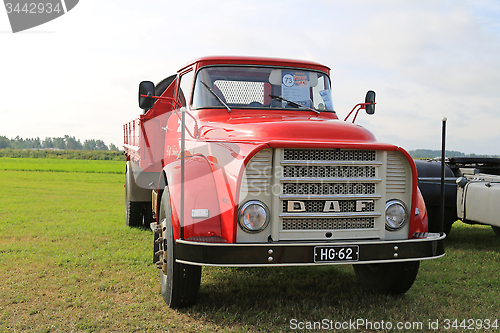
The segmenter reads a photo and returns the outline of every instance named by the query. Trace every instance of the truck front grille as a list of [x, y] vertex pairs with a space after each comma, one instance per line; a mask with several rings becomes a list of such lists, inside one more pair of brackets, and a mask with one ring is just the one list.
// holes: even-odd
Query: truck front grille
[[[383, 164], [377, 157], [377, 152], [372, 150], [324, 149], [286, 149], [277, 150], [276, 157], [282, 172], [278, 183], [281, 187], [280, 206], [280, 240], [323, 239], [328, 236], [333, 239], [348, 238], [379, 238], [379, 232], [383, 226], [377, 226], [376, 218], [381, 216], [379, 204], [377, 211], [377, 201], [382, 197], [377, 191], [377, 187], [382, 181], [379, 175], [379, 169]], [[399, 174], [395, 174], [394, 180], [399, 181]]]

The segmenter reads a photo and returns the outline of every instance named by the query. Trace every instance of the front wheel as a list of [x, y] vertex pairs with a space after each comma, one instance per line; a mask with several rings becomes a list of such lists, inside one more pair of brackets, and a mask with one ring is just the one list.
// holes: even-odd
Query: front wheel
[[494, 231], [497, 236], [500, 236], [500, 227], [494, 226], [492, 226], [493, 231]]
[[358, 279], [362, 285], [369, 289], [378, 293], [389, 294], [402, 294], [409, 290], [414, 282], [418, 272], [420, 261], [411, 261], [409, 262], [386, 263], [380, 264], [359, 264], [353, 265], [354, 270]]
[[170, 200], [168, 189], [167, 187], [163, 194], [161, 202], [160, 216], [163, 232], [163, 252], [161, 259], [163, 262], [160, 274], [161, 289], [161, 293], [164, 300], [170, 308], [178, 308], [193, 305], [196, 301], [200, 285], [202, 267], [198, 266], [176, 263], [176, 245], [174, 240], [172, 224], [172, 218]]

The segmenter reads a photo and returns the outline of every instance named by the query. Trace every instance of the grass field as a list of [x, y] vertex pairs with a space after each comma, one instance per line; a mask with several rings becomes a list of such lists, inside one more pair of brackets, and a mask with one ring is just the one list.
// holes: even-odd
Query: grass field
[[[474, 320], [474, 329], [483, 320], [500, 320], [500, 240], [487, 226], [470, 226], [456, 222], [447, 243], [447, 254], [444, 258], [422, 262], [417, 280], [408, 293], [401, 297], [378, 295], [366, 292], [357, 281], [351, 266], [242, 269], [238, 268], [204, 268], [198, 304], [191, 308], [174, 311], [166, 307], [159, 293], [159, 273], [151, 262], [152, 233], [148, 230], [127, 228], [124, 224], [123, 192], [124, 176], [111, 170], [123, 170], [125, 165], [103, 164], [100, 173], [88, 173], [99, 164], [92, 165], [54, 161], [40, 172], [18, 165], [31, 164], [23, 160], [6, 162], [0, 158], [0, 314], [0, 332], [260, 332], [301, 331], [301, 323], [330, 321], [338, 323], [361, 320], [377, 325], [391, 323], [392, 329], [369, 329], [359, 325], [359, 332], [476, 331], [459, 328], [462, 320]], [[398, 321], [413, 329], [396, 330]], [[438, 320], [439, 330], [428, 329]], [[493, 327], [480, 332], [499, 331]], [[458, 318], [455, 330], [452, 322]], [[449, 318], [450, 329], [445, 330]]]
[[9, 148], [5, 149], [0, 149], [0, 157], [21, 158], [33, 158], [40, 159], [44, 158], [61, 159], [95, 160], [106, 160], [125, 161], [126, 158], [122, 151], [110, 151], [88, 150], [58, 150], [40, 149], [42, 150], [34, 149], [12, 149]]
[[21, 171], [40, 171], [63, 172], [94, 173], [112, 173], [116, 174], [125, 173], [125, 161], [89, 160], [64, 159], [42, 158], [20, 158], [0, 157], [0, 170]]

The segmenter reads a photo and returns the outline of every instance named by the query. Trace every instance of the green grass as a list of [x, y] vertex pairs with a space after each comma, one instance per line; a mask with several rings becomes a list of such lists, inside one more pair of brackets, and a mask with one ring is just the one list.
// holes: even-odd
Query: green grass
[[159, 292], [159, 274], [152, 262], [152, 234], [149, 230], [126, 227], [124, 221], [123, 194], [124, 175], [111, 173], [87, 173], [87, 167], [68, 166], [82, 172], [0, 171], [0, 332], [123, 332], [259, 332], [304, 331], [290, 329], [290, 320], [315, 322], [325, 319], [339, 322], [360, 319], [376, 322], [421, 322], [423, 329], [404, 330], [410, 332], [433, 331], [428, 329], [429, 321], [440, 321], [441, 332], [446, 319], [500, 319], [500, 265], [500, 240], [488, 226], [471, 226], [456, 222], [446, 243], [447, 254], [444, 258], [422, 262], [417, 280], [408, 293], [401, 297], [379, 295], [366, 292], [357, 281], [351, 266], [260, 268], [224, 268], [204, 267], [198, 304], [190, 308], [174, 311], [166, 307]]
[[5, 149], [0, 149], [0, 157], [23, 158], [41, 158], [64, 159], [72, 159], [95, 160], [107, 160], [124, 161], [127, 159], [122, 151], [107, 151], [85, 150], [54, 150], [18, 149], [13, 149], [7, 148]]
[[49, 158], [20, 158], [0, 157], [0, 170], [21, 171], [39, 171], [62, 172], [96, 173], [104, 173], [125, 174], [125, 161], [86, 160], [59, 159]]

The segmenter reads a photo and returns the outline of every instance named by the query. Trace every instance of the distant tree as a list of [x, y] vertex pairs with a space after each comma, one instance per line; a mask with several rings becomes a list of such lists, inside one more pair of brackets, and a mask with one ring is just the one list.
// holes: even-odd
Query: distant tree
[[38, 149], [42, 148], [42, 145], [39, 137], [38, 137], [34, 139], [31, 139], [30, 142], [30, 147], [28, 148], [33, 148]]
[[81, 150], [83, 149], [83, 145], [81, 144], [80, 140], [76, 140], [75, 137], [71, 137], [67, 135], [66, 134], [64, 139], [66, 143], [66, 149], [73, 150]]
[[102, 140], [96, 140], [96, 146], [97, 150], [105, 151], [109, 150], [108, 148]]
[[83, 145], [83, 149], [86, 150], [99, 150], [103, 151], [108, 150], [108, 148], [102, 140], [99, 140], [91, 139], [89, 140], [85, 140]]
[[11, 139], [12, 146], [11, 144], [11, 148], [16, 149], [25, 149], [27, 148], [25, 142], [26, 141], [18, 136], [16, 136], [16, 138], [12, 140]]
[[116, 146], [112, 143], [109, 145], [109, 150], [112, 151], [119, 151], [118, 147]]
[[44, 141], [42, 143], [42, 147], [45, 148], [54, 148], [54, 143], [52, 139], [53, 138], [47, 137], [46, 137]]
[[55, 137], [54, 136], [53, 141], [54, 148], [62, 149], [66, 149], [66, 143], [64, 139], [64, 138]]
[[0, 149], [3, 149], [11, 147], [11, 140], [4, 136], [0, 136]]
[[94, 139], [89, 139], [91, 140], [85, 140], [83, 144], [83, 149], [86, 150], [96, 150], [95, 147], [96, 147], [96, 143]]
[[42, 141], [39, 137], [24, 139], [18, 136], [12, 140], [4, 136], [0, 136], [0, 149], [8, 148], [9, 147], [13, 149], [31, 149], [54, 148], [64, 150], [83, 150], [106, 151], [110, 150], [119, 151], [118, 147], [113, 144], [110, 144], [110, 148], [105, 144], [103, 140], [94, 140], [96, 139], [85, 140], [83, 144], [73, 136], [66, 135], [63, 137], [47, 137]]
[[[412, 158], [419, 159], [432, 158], [441, 157], [441, 150], [440, 150], [419, 149], [410, 151], [409, 152]], [[464, 157], [465, 155], [464, 153], [456, 151], [448, 151], [448, 149], [445, 153], [447, 158], [448, 157]]]

